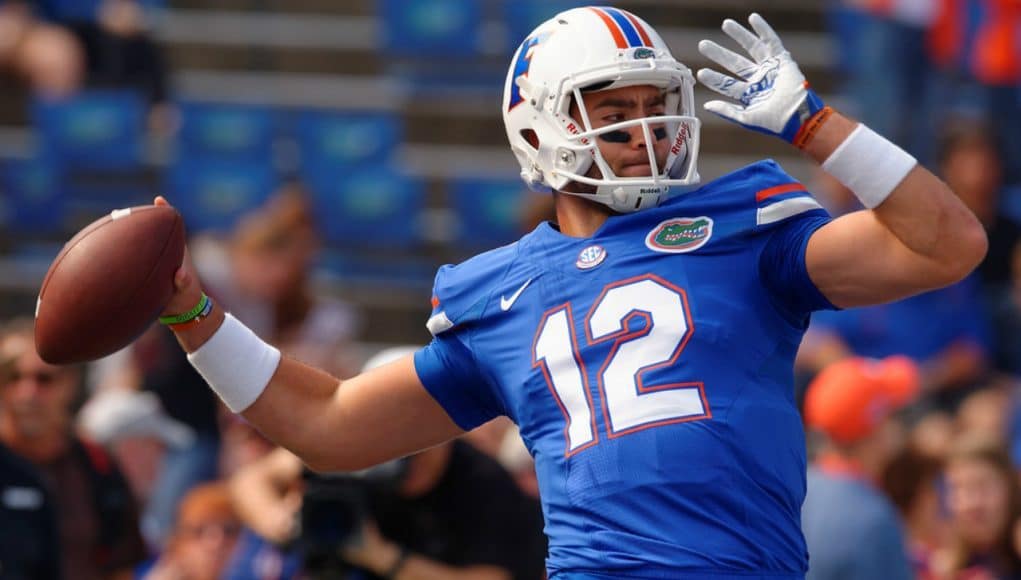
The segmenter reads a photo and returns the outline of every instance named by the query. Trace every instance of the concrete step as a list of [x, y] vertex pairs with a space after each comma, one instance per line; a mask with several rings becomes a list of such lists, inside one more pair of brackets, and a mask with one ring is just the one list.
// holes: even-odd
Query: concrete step
[[[375, 58], [386, 59], [392, 58], [381, 51], [383, 44], [380, 21], [373, 16], [346, 16], [216, 10], [167, 10], [156, 29], [156, 37], [173, 52], [177, 45], [197, 45], [207, 50], [217, 46], [230, 48], [234, 50], [269, 48], [331, 52], [353, 51], [357, 58], [371, 58], [365, 53], [376, 53]], [[736, 46], [718, 27], [723, 18], [715, 18], [709, 23], [682, 23], [659, 26], [659, 31], [678, 59], [692, 67], [704, 65], [706, 61], [697, 51], [698, 40], [709, 38], [726, 45]], [[831, 44], [821, 24], [807, 28], [783, 31], [785, 45], [806, 69], [827, 68], [834, 60]], [[480, 50], [484, 55], [493, 56], [498, 69], [503, 70], [518, 41], [508, 41], [506, 27], [498, 18], [484, 22]], [[350, 72], [339, 70], [323, 72]]]
[[345, 0], [341, 1], [333, 0], [174, 0], [173, 7], [194, 10], [214, 9], [259, 12], [285, 12], [311, 14], [333, 14], [363, 16], [376, 14], [376, 0]]
[[[613, 5], [634, 12], [658, 29], [664, 26], [697, 26], [718, 27], [724, 18], [744, 19], [751, 11], [759, 11], [777, 30], [822, 30], [824, 4], [815, 0], [618, 0]], [[173, 7], [188, 10], [227, 10], [260, 13], [283, 13], [325, 15], [373, 16], [378, 15], [377, 0], [345, 0], [341, 2], [334, 0], [174, 0]], [[483, 13], [490, 17], [499, 18], [505, 2], [514, 0], [479, 0], [483, 5]]]

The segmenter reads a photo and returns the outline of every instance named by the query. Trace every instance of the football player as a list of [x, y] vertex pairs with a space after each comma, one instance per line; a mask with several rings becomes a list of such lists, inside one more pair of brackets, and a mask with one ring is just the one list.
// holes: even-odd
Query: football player
[[[502, 414], [514, 419], [535, 461], [549, 539], [548, 572], [553, 579], [746, 577], [803, 578], [808, 559], [798, 517], [805, 490], [805, 442], [792, 388], [792, 361], [812, 311], [885, 302], [946, 285], [966, 276], [981, 259], [988, 245], [981, 225], [947, 187], [896, 145], [823, 104], [773, 30], [758, 14], [748, 18], [751, 29], [727, 19], [722, 28], [748, 55], [703, 40], [699, 50], [725, 70], [699, 70], [698, 80], [728, 99], [706, 103], [706, 109], [737, 124], [791, 142], [857, 194], [866, 209], [832, 220], [802, 185], [771, 161], [758, 162], [700, 186], [697, 170], [699, 129], [692, 98], [693, 77], [646, 22], [622, 9], [586, 7], [557, 14], [524, 40], [511, 62], [502, 106], [506, 129], [527, 185], [553, 190], [558, 223], [545, 223], [516, 242], [439, 271], [434, 288], [431, 344], [413, 355], [343, 382], [282, 355], [203, 297], [189, 263], [178, 272], [176, 293], [166, 312], [191, 360], [228, 406], [318, 470], [357, 469], [440, 443]], [[400, 578], [414, 578], [414, 556], [401, 566]]]

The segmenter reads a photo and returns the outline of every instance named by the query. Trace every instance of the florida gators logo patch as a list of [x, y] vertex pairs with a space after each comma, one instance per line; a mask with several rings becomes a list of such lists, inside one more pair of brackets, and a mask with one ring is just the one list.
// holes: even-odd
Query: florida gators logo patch
[[712, 235], [713, 219], [704, 216], [693, 218], [675, 218], [662, 222], [647, 235], [645, 243], [648, 248], [654, 251], [666, 253], [681, 253], [693, 251], [705, 245]]

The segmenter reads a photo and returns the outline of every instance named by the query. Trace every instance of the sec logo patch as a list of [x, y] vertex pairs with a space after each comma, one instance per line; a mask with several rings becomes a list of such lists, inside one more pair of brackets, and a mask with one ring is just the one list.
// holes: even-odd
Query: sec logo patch
[[607, 254], [604, 248], [598, 245], [593, 245], [585, 248], [579, 253], [576, 262], [576, 267], [582, 270], [588, 270], [600, 265], [605, 259]]

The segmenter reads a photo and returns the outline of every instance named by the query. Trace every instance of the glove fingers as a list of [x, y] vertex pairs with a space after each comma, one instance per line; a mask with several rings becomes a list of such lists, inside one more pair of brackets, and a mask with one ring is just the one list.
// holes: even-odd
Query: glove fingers
[[723, 21], [722, 29], [725, 33], [741, 45], [753, 58], [757, 62], [761, 62], [769, 57], [769, 50], [757, 36], [736, 21], [729, 18]]
[[740, 122], [743, 114], [743, 108], [727, 102], [715, 100], [704, 103], [704, 108], [708, 111], [718, 115], [729, 120]]
[[727, 70], [741, 77], [745, 77], [751, 74], [757, 68], [756, 64], [742, 56], [710, 40], [703, 40], [699, 42], [698, 48], [701, 54], [718, 64]]
[[747, 88], [747, 83], [740, 81], [711, 69], [702, 68], [697, 73], [698, 81], [711, 90], [728, 97], [739, 100]]
[[749, 22], [761, 41], [769, 48], [769, 57], [776, 56], [784, 51], [783, 45], [778, 35], [765, 19], [757, 13], [752, 13], [749, 17]]

